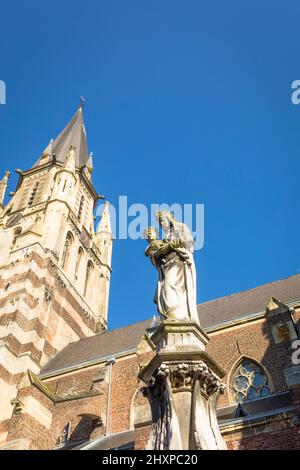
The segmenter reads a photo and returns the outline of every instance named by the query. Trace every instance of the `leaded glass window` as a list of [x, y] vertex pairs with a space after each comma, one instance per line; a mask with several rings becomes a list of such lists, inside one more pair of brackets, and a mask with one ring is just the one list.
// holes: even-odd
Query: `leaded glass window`
[[266, 396], [270, 394], [270, 387], [268, 379], [262, 368], [258, 365], [248, 360], [245, 360], [239, 365], [234, 374], [232, 381], [232, 385], [234, 396], [236, 402], [243, 402], [247, 400], [251, 400]]

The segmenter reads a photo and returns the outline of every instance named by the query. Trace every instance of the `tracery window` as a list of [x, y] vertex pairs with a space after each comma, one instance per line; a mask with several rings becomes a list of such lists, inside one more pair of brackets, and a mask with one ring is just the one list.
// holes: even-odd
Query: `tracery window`
[[247, 400], [251, 400], [259, 398], [266, 396], [270, 394], [270, 385], [267, 377], [265, 373], [262, 368], [257, 364], [249, 360], [243, 360], [239, 365], [235, 371], [232, 378], [232, 387], [235, 401], [240, 403]]

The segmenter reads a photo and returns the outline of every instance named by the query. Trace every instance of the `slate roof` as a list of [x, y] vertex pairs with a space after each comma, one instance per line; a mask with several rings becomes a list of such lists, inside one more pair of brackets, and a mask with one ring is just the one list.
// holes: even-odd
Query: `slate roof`
[[[42, 155], [48, 154], [49, 155], [55, 155], [58, 162], [65, 163], [65, 161], [71, 146], [75, 147], [76, 168], [80, 169], [81, 167], [85, 165], [92, 169], [92, 159], [88, 152], [86, 133], [83, 114], [82, 104], [73, 116], [68, 124], [65, 128], [54, 141], [50, 143], [44, 151]], [[38, 165], [40, 161], [40, 158], [37, 163], [34, 166]]]
[[271, 297], [274, 297], [280, 301], [285, 303], [300, 299], [300, 273], [281, 280], [259, 286], [255, 288], [237, 293], [204, 303], [198, 305], [198, 312], [201, 324], [204, 329], [208, 327], [224, 321], [233, 320], [238, 317], [265, 310], [267, 304]]
[[[266, 310], [266, 305], [271, 297], [274, 297], [280, 301], [285, 303], [300, 299], [300, 274], [267, 284], [245, 291], [200, 304], [198, 306], [198, 312], [201, 326], [205, 329], [216, 324], [261, 311]], [[126, 350], [131, 350], [136, 348], [146, 329], [150, 327], [152, 320], [148, 320], [137, 323], [121, 328], [100, 334], [71, 343], [49, 361], [41, 371], [41, 375], [48, 374], [58, 369], [70, 367], [74, 365], [102, 357], [113, 355]]]
[[66, 368], [78, 363], [81, 363], [102, 357], [111, 356], [123, 351], [135, 349], [138, 345], [147, 328], [151, 326], [152, 320], [148, 320], [137, 323], [121, 328], [82, 339], [76, 342], [71, 343], [60, 352], [53, 357], [44, 367], [41, 371], [41, 375], [45, 374], [58, 369]]

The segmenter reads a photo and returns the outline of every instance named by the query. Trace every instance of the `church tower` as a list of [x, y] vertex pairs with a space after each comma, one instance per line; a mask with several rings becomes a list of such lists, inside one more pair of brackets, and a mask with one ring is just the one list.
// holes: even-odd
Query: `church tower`
[[111, 269], [112, 239], [109, 211], [107, 202], [96, 234], [94, 228], [94, 210], [99, 197], [92, 183], [93, 162], [88, 152], [82, 104], [67, 126], [55, 140], [50, 142], [34, 166], [26, 171], [16, 170], [19, 175], [18, 185], [8, 204], [4, 205], [5, 193], [9, 176], [7, 171], [0, 183], [0, 435], [5, 432], [5, 421], [11, 417], [12, 409], [9, 401], [16, 396], [16, 385], [28, 368], [36, 374], [46, 362], [69, 343], [106, 330]]

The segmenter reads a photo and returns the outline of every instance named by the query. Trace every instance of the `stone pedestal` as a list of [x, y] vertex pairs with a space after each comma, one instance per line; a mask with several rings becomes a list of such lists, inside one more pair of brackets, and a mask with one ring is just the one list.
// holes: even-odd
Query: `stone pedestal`
[[148, 446], [149, 449], [193, 450], [198, 449], [209, 450], [226, 449], [226, 445], [220, 433], [217, 421], [216, 412], [218, 398], [225, 388], [221, 381], [224, 372], [204, 350], [209, 339], [197, 323], [188, 322], [184, 323], [165, 321], [160, 325], [151, 338], [156, 347], [157, 353], [148, 365], [144, 367], [138, 377], [146, 383], [145, 392], [150, 402], [152, 414], [152, 430]]

